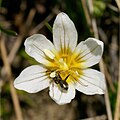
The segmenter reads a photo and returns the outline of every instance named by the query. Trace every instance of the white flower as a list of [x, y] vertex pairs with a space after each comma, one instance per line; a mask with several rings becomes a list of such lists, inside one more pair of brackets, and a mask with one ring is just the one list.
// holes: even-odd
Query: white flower
[[73, 23], [70, 19], [64, 12], [58, 14], [55, 20], [53, 27], [53, 45], [51, 41], [50, 41], [43, 35], [39, 34], [35, 34], [25, 40], [25, 50], [27, 54], [34, 58], [34, 59], [40, 63], [39, 65], [34, 65], [27, 68], [23, 70], [19, 76], [15, 79], [14, 84], [15, 88], [22, 90], [24, 90], [30, 93], [35, 93], [49, 87], [49, 94], [54, 101], [59, 104], [65, 104], [71, 102], [71, 101], [75, 96], [75, 89], [88, 95], [99, 94], [104, 94], [105, 90], [105, 80], [104, 76], [101, 72], [88, 68], [90, 67], [98, 63], [99, 63], [100, 60], [103, 53], [103, 42], [98, 40], [94, 38], [88, 38], [87, 40], [80, 42], [77, 46], [77, 41], [78, 37], [76, 29]]

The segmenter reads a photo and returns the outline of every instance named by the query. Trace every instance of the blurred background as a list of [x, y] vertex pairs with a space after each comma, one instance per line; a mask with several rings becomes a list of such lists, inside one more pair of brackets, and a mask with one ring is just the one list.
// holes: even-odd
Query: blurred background
[[[0, 120], [114, 120], [120, 120], [120, 87], [120, 83], [118, 79], [119, 63], [118, 59], [119, 55], [119, 38], [120, 30], [119, 32], [120, 12], [119, 10], [120, 6], [120, 0], [0, 0]], [[61, 11], [67, 13], [74, 23], [76, 27], [78, 34], [78, 42], [82, 41], [91, 36], [99, 39], [104, 42], [104, 51], [102, 65], [100, 64], [92, 67], [96, 69], [100, 70], [104, 73], [106, 77], [107, 89], [105, 95], [100, 95], [88, 96], [81, 93], [77, 91], [75, 99], [73, 99], [71, 103], [65, 105], [59, 106], [50, 98], [48, 94], [49, 90], [46, 89], [35, 94], [30, 94], [23, 91], [18, 91], [13, 87], [13, 83], [14, 79], [18, 76], [23, 69], [30, 65], [37, 64], [37, 62], [26, 54], [24, 48], [24, 40], [29, 36], [36, 33], [44, 34], [48, 39], [52, 41], [52, 33], [51, 29], [56, 16]]]

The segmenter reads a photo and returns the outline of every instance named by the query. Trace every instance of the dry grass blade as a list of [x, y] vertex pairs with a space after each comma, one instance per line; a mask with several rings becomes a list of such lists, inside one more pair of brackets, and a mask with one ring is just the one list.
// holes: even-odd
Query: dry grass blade
[[92, 117], [85, 119], [81, 119], [84, 120], [107, 120], [107, 116], [105, 115], [101, 115], [101, 116]]
[[45, 23], [51, 21], [49, 20], [53, 19], [54, 16], [60, 12], [57, 7], [57, 6], [54, 8], [53, 8], [52, 12], [39, 24], [35, 27], [33, 27], [35, 28], [31, 30], [30, 35], [37, 33], [41, 28], [45, 26]]
[[120, 0], [115, 0], [119, 10], [120, 10]]
[[30, 32], [30, 35], [37, 33], [45, 24], [47, 22], [51, 20], [51, 19], [56, 15], [52, 13], [50, 14], [39, 24]]
[[[118, 76], [119, 78], [118, 79], [119, 79], [118, 82], [117, 100], [116, 100], [115, 113], [114, 113], [114, 120], [120, 120], [120, 52], [119, 52], [119, 70], [118, 70], [118, 74], [119, 76]], [[116, 2], [118, 4], [118, 7], [120, 11], [120, 1], [116, 0]], [[120, 13], [119, 13], [119, 18], [118, 18], [120, 22]], [[119, 24], [119, 31], [120, 31], [120, 24]], [[119, 43], [120, 43], [120, 38], [119, 38]], [[119, 36], [120, 37], [120, 36]]]
[[92, 28], [90, 27], [92, 27], [91, 22], [90, 15], [89, 15], [87, 7], [86, 2], [85, 0], [80, 1], [82, 2], [82, 6], [84, 11], [87, 23], [90, 29], [90, 32], [92, 32]]
[[[91, 20], [92, 18], [91, 22], [92, 20], [92, 26], [95, 38], [99, 39], [98, 31], [96, 21], [93, 15], [93, 1], [91, 0], [88, 1], [88, 5], [89, 7], [90, 13], [92, 17]], [[108, 92], [107, 83], [106, 85], [105, 98], [106, 107], [107, 111], [108, 119], [111, 120], [112, 120], [112, 114], [110, 104], [109, 96]], [[105, 75], [105, 68], [103, 59], [102, 58], [99, 64], [101, 72], [103, 72]]]
[[5, 69], [6, 69], [7, 77], [9, 78], [10, 90], [13, 102], [16, 115], [17, 119], [18, 120], [23, 120], [22, 113], [20, 106], [18, 97], [15, 89], [13, 85], [13, 80], [11, 68], [7, 57], [7, 52], [5, 46], [4, 40], [2, 37], [1, 42], [1, 53], [4, 65]]
[[115, 111], [114, 116], [114, 120], [119, 120], [120, 118], [120, 62], [119, 64], [119, 75], [118, 88], [117, 97]]

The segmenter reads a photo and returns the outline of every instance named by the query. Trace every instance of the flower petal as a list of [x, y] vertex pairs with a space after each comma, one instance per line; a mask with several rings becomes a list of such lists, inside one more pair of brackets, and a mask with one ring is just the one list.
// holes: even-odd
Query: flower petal
[[105, 92], [106, 87], [104, 74], [98, 71], [91, 69], [87, 69], [83, 70], [83, 76], [80, 77], [76, 84], [76, 88], [77, 90], [82, 92], [88, 95], [99, 94], [104, 94]]
[[51, 41], [48, 40], [44, 35], [40, 34], [36, 34], [32, 35], [32, 36], [27, 38], [25, 42], [25, 50], [27, 53], [27, 54], [36, 59], [39, 63], [44, 64], [44, 65], [49, 64], [49, 62], [46, 58], [46, 56], [44, 52], [45, 49], [46, 51], [46, 49], [50, 51], [51, 52], [53, 52], [55, 49]]
[[23, 70], [19, 76], [15, 79], [14, 83], [14, 87], [18, 89], [23, 90], [30, 93], [35, 93], [48, 87], [49, 85], [50, 80], [49, 79], [46, 74], [46, 69], [41, 66], [37, 65], [32, 66], [28, 67], [27, 68]]
[[78, 38], [76, 29], [74, 25], [74, 24], [66, 14], [62, 12], [63, 13], [59, 13], [56, 18], [53, 26], [53, 41], [55, 46], [58, 51], [61, 51], [61, 49], [63, 53], [66, 53], [69, 48], [72, 52], [74, 50], [77, 44], [77, 40]]
[[103, 53], [103, 42], [94, 38], [88, 38], [88, 39], [79, 43], [75, 51], [76, 57], [75, 59], [79, 61], [76, 61], [80, 63], [80, 66], [82, 66], [82, 68], [90, 67], [98, 63], [99, 63], [99, 62], [101, 59], [101, 57]]
[[69, 87], [67, 92], [62, 92], [56, 84], [52, 82], [50, 85], [50, 90], [49, 94], [51, 97], [57, 104], [62, 105], [68, 103], [72, 102], [71, 101], [75, 96], [75, 88], [71, 85], [69, 83]]

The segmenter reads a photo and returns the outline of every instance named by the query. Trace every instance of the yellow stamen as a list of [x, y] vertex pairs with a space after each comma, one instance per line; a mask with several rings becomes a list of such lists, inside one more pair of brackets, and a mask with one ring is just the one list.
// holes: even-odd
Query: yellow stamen
[[49, 57], [50, 59], [54, 59], [55, 57], [55, 56], [50, 50], [46, 49], [42, 50], [44, 51], [45, 55]]
[[59, 61], [60, 64], [60, 68], [64, 70], [68, 70], [68, 64], [67, 66], [66, 62], [64, 62], [63, 58], [60, 58]]

